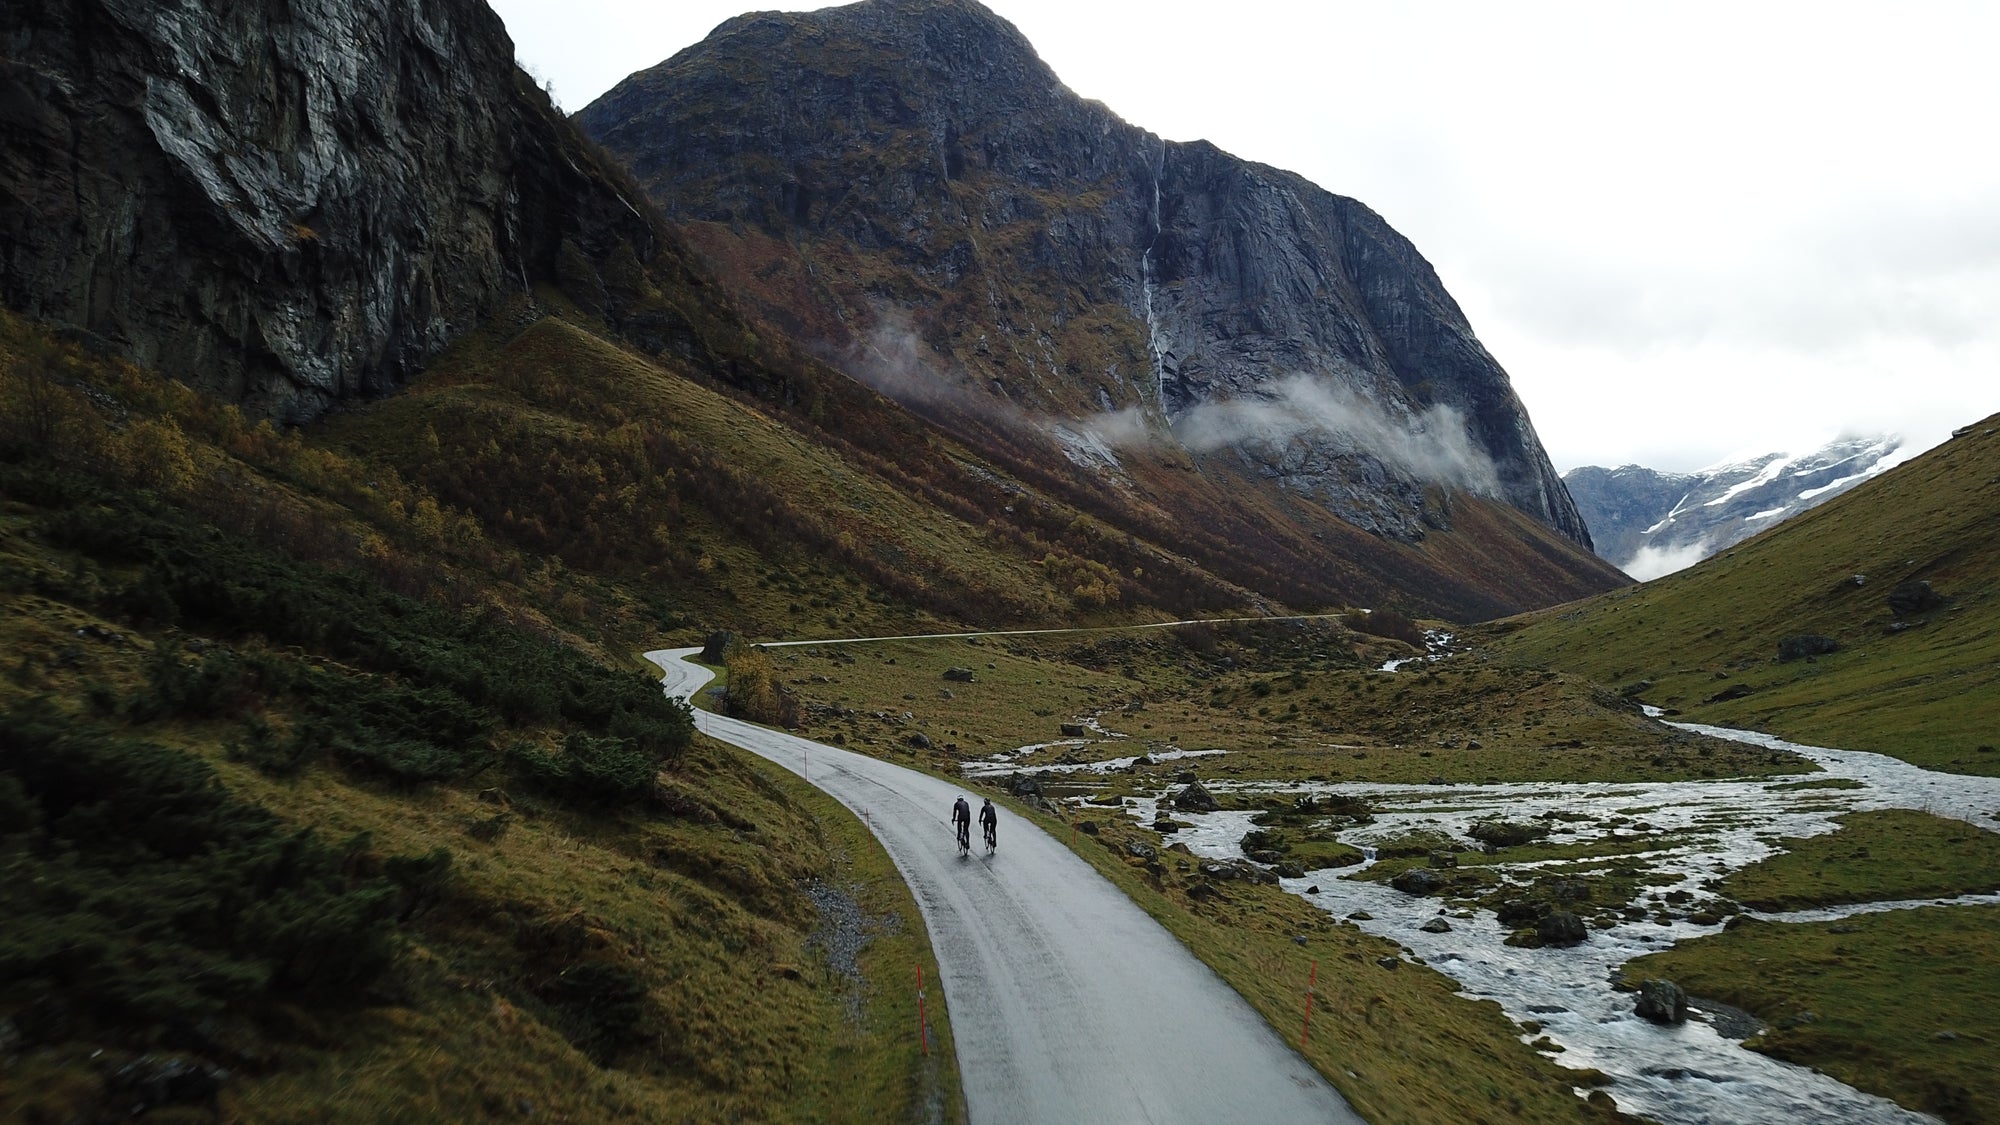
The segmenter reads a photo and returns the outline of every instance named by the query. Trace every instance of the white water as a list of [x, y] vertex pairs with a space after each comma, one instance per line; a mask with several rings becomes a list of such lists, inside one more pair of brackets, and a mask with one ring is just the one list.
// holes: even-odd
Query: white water
[[1166, 157], [1166, 142], [1162, 138], [1159, 158], [1154, 171], [1151, 209], [1150, 214], [1151, 236], [1142, 256], [1142, 292], [1143, 308], [1148, 330], [1148, 345], [1152, 360], [1156, 394], [1163, 414], [1166, 409], [1164, 354], [1166, 349], [1162, 331], [1154, 310], [1155, 285], [1152, 267], [1152, 255], [1162, 233], [1160, 180], [1163, 176]]
[[[1680, 1027], [1660, 1027], [1635, 1016], [1633, 995], [1613, 990], [1612, 976], [1627, 960], [1721, 928], [1684, 920], [1710, 896], [1703, 883], [1774, 854], [1780, 837], [1806, 837], [1834, 831], [1838, 814], [1874, 809], [1917, 808], [2000, 832], [2000, 779], [1934, 773], [1882, 755], [1799, 745], [1759, 733], [1677, 723], [1681, 729], [1801, 754], [1826, 770], [1802, 780], [1843, 779], [1861, 784], [1852, 789], [1785, 789], [1789, 779], [1646, 783], [1539, 783], [1449, 787], [1208, 782], [1213, 791], [1337, 792], [1366, 798], [1376, 811], [1375, 824], [1341, 833], [1373, 859], [1373, 844], [1417, 830], [1442, 831], [1464, 842], [1474, 821], [1498, 817], [1519, 822], [1553, 811], [1551, 843], [1656, 839], [1658, 845], [1602, 863], [1631, 862], [1680, 882], [1647, 888], [1638, 901], [1650, 918], [1591, 932], [1588, 941], [1572, 949], [1524, 949], [1504, 945], [1508, 930], [1486, 911], [1464, 911], [1382, 885], [1345, 878], [1363, 868], [1319, 870], [1280, 884], [1318, 906], [1361, 927], [1402, 944], [1410, 955], [1453, 978], [1466, 996], [1497, 1001], [1513, 1020], [1538, 1022], [1567, 1066], [1598, 1069], [1614, 1079], [1606, 1090], [1624, 1110], [1669, 1125], [1770, 1121], [1892, 1123], [1933, 1120], [1819, 1074], [1751, 1052], [1716, 1031], [1699, 1012]], [[1173, 818], [1193, 825], [1173, 836], [1199, 857], [1241, 858], [1240, 839], [1251, 827], [1251, 812], [1192, 813], [1176, 810]], [[1921, 902], [1877, 903], [1765, 916], [1774, 921], [1822, 921], [1919, 906], [2000, 903], [2000, 894]], [[1126, 806], [1141, 823], [1151, 823], [1169, 790]], [[1418, 928], [1444, 913], [1453, 931], [1434, 935]], [[1528, 881], [1539, 864], [1524, 863], [1503, 868]], [[1694, 900], [1670, 907], [1663, 899], [1676, 890], [1690, 893]]]

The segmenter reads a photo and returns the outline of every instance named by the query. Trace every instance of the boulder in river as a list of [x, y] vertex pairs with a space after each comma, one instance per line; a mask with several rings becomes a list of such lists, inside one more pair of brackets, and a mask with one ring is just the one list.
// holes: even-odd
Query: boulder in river
[[1443, 917], [1434, 917], [1418, 928], [1424, 932], [1436, 934], [1440, 934], [1452, 932], [1453, 928]]
[[1672, 981], [1647, 979], [1642, 982], [1635, 1005], [1635, 1013], [1652, 1022], [1665, 1025], [1680, 1024], [1686, 1020], [1687, 998], [1683, 990]]
[[1390, 882], [1392, 887], [1407, 894], [1422, 896], [1434, 893], [1443, 887], [1446, 882], [1445, 878], [1429, 868], [1410, 868], [1394, 876]]
[[1189, 784], [1176, 795], [1173, 804], [1180, 809], [1196, 812], [1213, 812], [1219, 809], [1219, 804], [1215, 799], [1199, 782], [1195, 781]]
[[1587, 937], [1587, 930], [1581, 917], [1571, 911], [1555, 910], [1543, 916], [1536, 925], [1536, 934], [1546, 946], [1569, 947], [1582, 943]]

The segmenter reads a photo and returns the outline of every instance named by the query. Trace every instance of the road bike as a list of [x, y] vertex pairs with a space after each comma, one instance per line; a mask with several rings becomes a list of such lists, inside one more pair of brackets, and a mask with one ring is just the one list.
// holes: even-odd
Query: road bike
[[983, 826], [983, 833], [985, 846], [989, 853], [997, 849], [997, 834], [996, 825], [989, 823]]
[[966, 821], [961, 821], [956, 824], [957, 841], [961, 855], [969, 855], [970, 845], [970, 824]]

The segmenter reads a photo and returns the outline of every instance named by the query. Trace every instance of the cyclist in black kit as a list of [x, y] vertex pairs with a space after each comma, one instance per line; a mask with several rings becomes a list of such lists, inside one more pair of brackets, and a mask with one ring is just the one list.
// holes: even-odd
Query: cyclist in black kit
[[955, 801], [952, 812], [952, 821], [961, 853], [968, 852], [970, 847], [970, 836], [971, 814], [969, 804], [963, 795]]
[[982, 828], [986, 848], [990, 851], [997, 849], [997, 812], [988, 797], [983, 802], [978, 818]]

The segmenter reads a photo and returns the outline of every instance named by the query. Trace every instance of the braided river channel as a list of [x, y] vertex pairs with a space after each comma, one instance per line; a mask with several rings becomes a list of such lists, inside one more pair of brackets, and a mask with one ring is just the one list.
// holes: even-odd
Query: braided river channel
[[[1627, 919], [1571, 948], [1518, 948], [1503, 943], [1512, 929], [1492, 914], [1350, 877], [1369, 865], [1309, 871], [1280, 885], [1335, 916], [1402, 945], [1403, 954], [1453, 978], [1465, 996], [1496, 1001], [1515, 1021], [1538, 1025], [1567, 1066], [1596, 1069], [1611, 1078], [1605, 1090], [1623, 1110], [1669, 1125], [1738, 1122], [1918, 1122], [1935, 1120], [1803, 1068], [1740, 1047], [1756, 1024], [1741, 1014], [1692, 1006], [1687, 1023], [1662, 1027], [1635, 1015], [1633, 995], [1613, 989], [1614, 976], [1628, 960], [1722, 928], [1690, 920], [1708, 881], [1776, 854], [1779, 839], [1832, 833], [1840, 814], [1881, 809], [1918, 809], [2000, 833], [2000, 779], [1930, 772], [1882, 755], [1799, 745], [1759, 733], [1678, 723], [1685, 730], [1800, 754], [1823, 768], [1809, 779], [1846, 786], [1798, 788], [1799, 778], [1627, 784], [1545, 783], [1427, 786], [1293, 782], [1205, 782], [1211, 791], [1360, 796], [1374, 810], [1374, 823], [1340, 832], [1373, 861], [1373, 844], [1425, 831], [1468, 842], [1473, 823], [1498, 818], [1556, 824], [1553, 843], [1659, 840], [1659, 847], [1617, 857], [1645, 868], [1649, 882]], [[1253, 828], [1253, 812], [1172, 810], [1173, 819], [1190, 825], [1173, 836], [1199, 858], [1240, 861], [1242, 837]], [[1881, 903], [1755, 917], [1773, 921], [1826, 921], [1866, 913], [1929, 906], [2000, 902], [1998, 895]], [[1126, 802], [1125, 812], [1150, 825], [1175, 788]], [[969, 772], [1013, 771], [1006, 757], [969, 765]], [[1496, 868], [1518, 880], [1533, 881], [1535, 863]], [[1129, 757], [1055, 769], [1118, 769]]]

